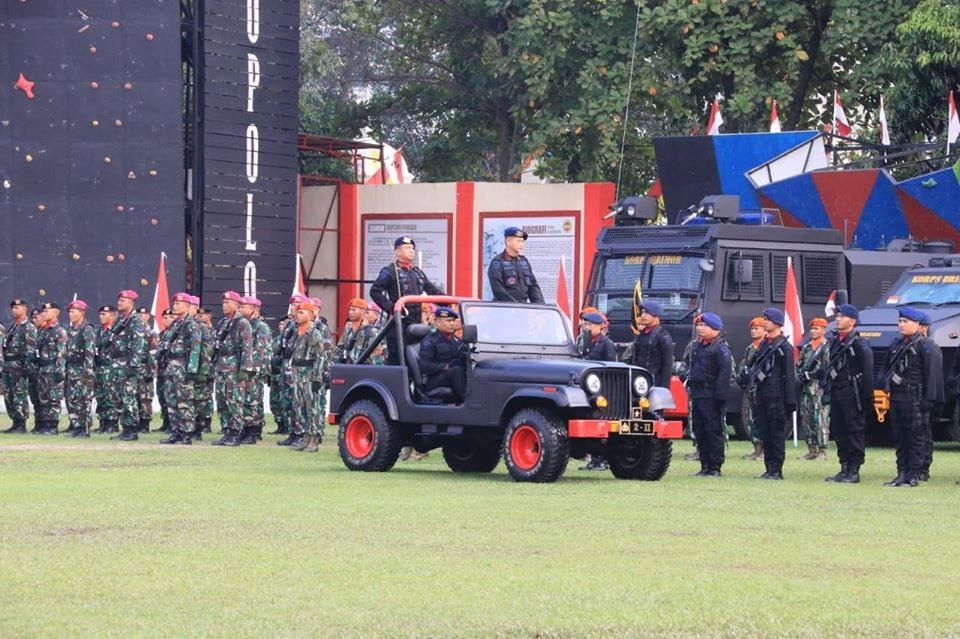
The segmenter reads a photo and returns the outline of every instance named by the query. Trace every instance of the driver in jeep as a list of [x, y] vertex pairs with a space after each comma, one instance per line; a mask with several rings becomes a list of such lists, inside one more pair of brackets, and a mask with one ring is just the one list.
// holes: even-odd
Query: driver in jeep
[[466, 382], [465, 345], [456, 334], [460, 316], [451, 308], [442, 306], [437, 308], [435, 314], [437, 330], [424, 337], [420, 345], [420, 368], [425, 378], [424, 391], [442, 387], [449, 387], [453, 391], [455, 403], [462, 404], [465, 396]]

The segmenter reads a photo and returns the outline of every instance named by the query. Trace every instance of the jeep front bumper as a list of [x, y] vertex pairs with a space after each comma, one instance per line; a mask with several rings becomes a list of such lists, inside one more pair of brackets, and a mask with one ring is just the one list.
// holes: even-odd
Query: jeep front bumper
[[568, 420], [568, 438], [593, 438], [608, 439], [611, 435], [620, 436], [652, 436], [662, 439], [678, 439], [683, 437], [683, 421], [675, 421], [648, 419], [614, 420], [586, 419]]

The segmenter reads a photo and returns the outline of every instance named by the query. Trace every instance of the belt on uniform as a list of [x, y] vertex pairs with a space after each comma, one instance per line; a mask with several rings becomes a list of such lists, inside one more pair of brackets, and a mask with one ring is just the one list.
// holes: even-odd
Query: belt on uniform
[[25, 357], [21, 355], [10, 356], [5, 354], [4, 357], [4, 361], [7, 362], [15, 362], [22, 361]]
[[298, 367], [306, 367], [313, 366], [317, 360], [314, 359], [292, 359], [292, 365]]

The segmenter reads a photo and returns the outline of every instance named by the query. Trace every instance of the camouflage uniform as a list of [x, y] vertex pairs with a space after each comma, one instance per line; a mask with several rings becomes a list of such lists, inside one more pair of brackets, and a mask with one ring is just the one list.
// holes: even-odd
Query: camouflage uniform
[[[354, 362], [358, 361], [359, 357], [376, 336], [380, 330], [380, 326], [364, 323], [360, 328], [353, 346], [353, 350], [350, 356], [350, 361]], [[386, 344], [384, 339], [364, 363], [375, 365], [384, 364], [386, 360]]]
[[334, 354], [334, 360], [339, 363], [355, 363], [353, 355], [357, 338], [362, 328], [363, 320], [355, 322], [348, 321], [345, 325], [340, 338], [337, 344]]
[[121, 412], [120, 405], [120, 386], [123, 380], [117, 375], [123, 371], [113, 365], [115, 356], [113, 344], [114, 340], [113, 327], [105, 328], [101, 326], [96, 333], [95, 379], [94, 394], [97, 406], [96, 411], [100, 421], [100, 427], [98, 432], [116, 432]]
[[10, 327], [3, 339], [3, 375], [4, 397], [7, 412], [13, 421], [11, 432], [26, 432], [26, 420], [29, 416], [28, 395], [28, 369], [36, 347], [37, 331], [35, 326], [27, 319]]
[[153, 414], [153, 403], [155, 384], [155, 378], [157, 374], [157, 364], [158, 334], [150, 326], [144, 326], [144, 346], [142, 358], [142, 369], [138, 381], [139, 415], [140, 419], [139, 426], [140, 432], [149, 432], [150, 424]]
[[214, 366], [216, 381], [216, 401], [222, 427], [228, 436], [239, 437], [244, 425], [244, 401], [249, 381], [254, 374], [252, 329], [249, 321], [237, 312], [231, 317], [223, 317], [218, 322], [216, 330], [216, 344], [214, 360]]
[[37, 389], [39, 403], [37, 407], [38, 431], [57, 434], [61, 405], [64, 394], [64, 385], [66, 370], [66, 361], [67, 331], [57, 322], [51, 322], [40, 331], [37, 338]]
[[292, 345], [293, 409], [294, 432], [318, 436], [321, 440], [324, 433], [323, 413], [320, 408], [324, 405], [318, 396], [323, 390], [322, 378], [327, 367], [328, 350], [318, 325], [309, 327], [303, 334], [297, 333]]
[[166, 344], [160, 361], [172, 436], [166, 443], [175, 443], [178, 437], [189, 440], [195, 430], [196, 418], [195, 383], [200, 366], [203, 343], [203, 337], [198, 322], [189, 317], [178, 317], [164, 334]]
[[800, 389], [799, 410], [799, 417], [800, 426], [810, 450], [807, 458], [813, 458], [826, 449], [829, 438], [829, 426], [830, 416], [829, 399], [825, 398], [819, 379], [820, 373], [829, 363], [829, 340], [823, 339], [818, 347], [814, 347], [812, 341], [805, 343], [801, 349], [796, 366], [796, 379]]
[[143, 355], [145, 347], [145, 328], [139, 316], [132, 312], [126, 317], [119, 315], [111, 330], [113, 337], [112, 350], [114, 358], [111, 364], [114, 370], [113, 376], [119, 383], [119, 407], [121, 426], [123, 433], [120, 438], [127, 440], [136, 440], [140, 416], [140, 380], [143, 374], [144, 364]]
[[316, 326], [320, 334], [321, 338], [322, 351], [318, 365], [319, 369], [318, 371], [321, 388], [315, 391], [317, 404], [318, 413], [322, 421], [319, 433], [321, 439], [323, 434], [323, 423], [325, 423], [327, 412], [327, 392], [329, 385], [329, 371], [333, 361], [333, 357], [335, 350], [335, 346], [332, 334], [326, 321], [317, 321]]
[[216, 338], [212, 328], [195, 316], [192, 320], [198, 324], [201, 335], [201, 353], [196, 382], [194, 386], [195, 414], [197, 428], [194, 432], [199, 435], [202, 431], [209, 431], [214, 409], [214, 377], [213, 362], [216, 343]]
[[165, 329], [158, 334], [156, 357], [157, 366], [156, 385], [156, 393], [162, 421], [160, 431], [166, 431], [170, 430], [169, 414], [166, 394], [165, 389], [165, 379], [164, 374], [166, 353], [169, 345], [168, 342], [171, 334], [169, 329]]
[[[295, 432], [292, 417], [293, 393], [293, 374], [291, 362], [293, 341], [296, 336], [297, 331], [295, 322], [291, 321], [276, 335], [271, 360], [271, 389], [270, 400], [271, 410], [278, 427], [278, 433], [291, 435]], [[281, 445], [287, 445], [291, 443], [291, 437], [277, 443]]]
[[253, 362], [254, 374], [247, 387], [244, 408], [243, 422], [246, 436], [252, 436], [255, 440], [261, 438], [264, 425], [264, 384], [269, 382], [271, 331], [268, 325], [261, 318], [252, 318], [250, 322], [253, 340]]
[[[744, 389], [741, 402], [741, 418], [744, 429], [750, 434], [751, 440], [755, 445], [760, 442], [759, 433], [753, 415], [753, 404], [755, 400], [752, 393]], [[745, 349], [742, 361], [737, 373], [738, 379], [742, 376], [747, 374], [753, 365], [755, 356], [757, 352], [757, 347], [751, 342]], [[760, 458], [756, 454], [755, 457]]]
[[96, 331], [90, 324], [84, 323], [79, 326], [71, 324], [67, 330], [65, 398], [70, 424], [68, 430], [72, 430], [82, 435], [88, 434], [92, 426], [92, 403], [94, 395], [94, 385], [96, 345]]

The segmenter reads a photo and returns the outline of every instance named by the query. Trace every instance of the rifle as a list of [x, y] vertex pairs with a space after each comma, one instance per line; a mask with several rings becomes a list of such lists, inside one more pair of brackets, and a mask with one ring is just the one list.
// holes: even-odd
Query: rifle
[[[838, 375], [837, 369], [846, 365], [846, 354], [851, 351], [854, 345], [859, 339], [859, 335], [854, 335], [831, 358], [820, 374], [821, 385], [825, 393], [829, 393], [831, 383]], [[850, 375], [850, 380], [853, 387], [858, 411], [862, 411], [862, 403], [859, 386], [861, 374]]]
[[755, 392], [757, 385], [765, 380], [768, 372], [772, 366], [774, 354], [780, 351], [780, 348], [787, 338], [781, 335], [776, 344], [769, 347], [764, 351], [762, 357], [756, 359], [751, 367], [742, 380], [738, 380], [738, 383], [749, 392]]
[[896, 386], [900, 386], [903, 382], [903, 378], [898, 374], [897, 369], [902, 372], [906, 365], [906, 357], [910, 352], [914, 352], [913, 346], [918, 343], [921, 336], [917, 332], [909, 341], [903, 344], [899, 350], [893, 355], [893, 359], [885, 370], [884, 379], [884, 390], [889, 392], [891, 383]]

